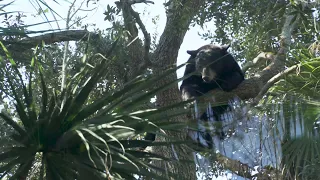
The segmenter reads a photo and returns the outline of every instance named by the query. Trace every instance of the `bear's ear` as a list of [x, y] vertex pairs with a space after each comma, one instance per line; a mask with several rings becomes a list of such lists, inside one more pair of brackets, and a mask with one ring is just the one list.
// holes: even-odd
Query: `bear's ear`
[[187, 53], [193, 57], [195, 57], [197, 55], [198, 51], [199, 50], [187, 50]]
[[223, 52], [227, 52], [227, 51], [230, 46], [230, 43], [229, 45], [225, 45], [221, 46], [221, 48]]

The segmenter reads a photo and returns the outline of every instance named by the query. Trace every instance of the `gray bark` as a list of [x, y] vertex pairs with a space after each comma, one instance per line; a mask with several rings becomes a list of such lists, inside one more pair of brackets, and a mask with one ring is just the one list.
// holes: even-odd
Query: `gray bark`
[[[173, 1], [172, 0], [168, 10], [166, 26], [164, 31], [160, 38], [157, 48], [152, 58], [152, 62], [155, 66], [154, 70], [156, 74], [160, 74], [170, 66], [176, 63], [179, 50], [192, 19], [199, 10], [204, 1], [198, 1], [190, 0], [180, 4]], [[185, 146], [175, 146], [174, 148], [170, 147], [160, 147], [155, 149], [155, 152], [167, 157], [178, 158], [176, 162], [164, 163], [157, 163], [157, 167], [166, 168], [171, 172], [177, 175], [179, 179], [192, 180], [196, 179], [195, 163], [185, 164], [187, 163], [179, 163], [179, 159], [188, 160], [193, 161], [193, 151]], [[157, 104], [161, 106], [166, 106], [171, 104], [180, 102], [182, 100], [178, 87], [173, 87], [157, 94]], [[180, 140], [186, 140], [186, 132], [177, 133], [167, 132], [170, 137], [174, 137]], [[163, 85], [177, 78], [175, 73], [162, 81], [159, 86]], [[179, 122], [185, 122], [188, 118], [184, 116], [180, 116], [169, 120]]]

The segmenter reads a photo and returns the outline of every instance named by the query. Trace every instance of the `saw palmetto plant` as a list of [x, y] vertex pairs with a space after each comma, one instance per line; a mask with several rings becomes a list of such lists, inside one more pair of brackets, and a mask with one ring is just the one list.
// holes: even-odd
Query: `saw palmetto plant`
[[291, 62], [298, 61], [299, 69], [293, 74], [289, 74], [286, 78], [275, 85], [270, 91], [270, 97], [265, 99], [266, 104], [264, 111], [272, 114], [273, 119], [272, 120], [280, 124], [279, 126], [274, 126], [275, 133], [281, 142], [281, 155], [282, 173], [290, 179], [298, 178], [307, 179], [318, 179], [319, 175], [318, 170], [320, 165], [319, 160], [320, 155], [319, 124], [320, 111], [319, 94], [319, 79], [320, 73], [319, 68], [320, 60], [319, 56], [309, 49], [305, 48], [295, 49], [293, 48], [289, 57]]
[[[111, 55], [112, 50], [117, 46], [115, 42], [106, 58], [99, 54], [91, 58], [101, 60], [95, 68], [84, 66], [80, 72], [74, 76], [61, 92], [53, 89], [46, 84], [47, 77], [44, 76], [44, 70], [35, 55], [31, 62], [29, 73], [22, 73], [3, 44], [2, 47], [6, 53], [6, 58], [1, 58], [1, 63], [5, 64], [1, 70], [5, 76], [2, 89], [13, 104], [13, 115], [5, 111], [0, 112], [0, 116], [13, 132], [1, 138], [11, 143], [1, 144], [0, 159], [0, 177], [6, 179], [50, 179], [54, 180], [61, 179], [95, 179], [118, 178], [133, 179], [138, 176], [145, 176], [158, 177], [151, 169], [155, 168], [149, 161], [154, 160], [169, 160], [164, 157], [140, 150], [149, 145], [155, 146], [166, 145], [170, 142], [149, 142], [135, 138], [147, 132], [154, 132], [173, 129], [177, 130], [185, 125], [171, 122], [162, 122], [163, 118], [168, 118], [185, 113], [182, 103], [168, 107], [144, 109], [138, 109], [142, 104], [148, 101], [158, 92], [172, 85], [176, 85], [178, 79], [163, 87], [156, 87], [156, 83], [167, 75], [176, 71], [176, 67], [168, 69], [162, 76], [139, 76], [126, 84], [122, 89], [111, 92], [98, 99], [88, 101], [90, 94], [99, 80], [108, 70], [107, 62]], [[166, 170], [157, 168], [157, 172]], [[174, 176], [169, 172], [165, 172], [169, 176]]]

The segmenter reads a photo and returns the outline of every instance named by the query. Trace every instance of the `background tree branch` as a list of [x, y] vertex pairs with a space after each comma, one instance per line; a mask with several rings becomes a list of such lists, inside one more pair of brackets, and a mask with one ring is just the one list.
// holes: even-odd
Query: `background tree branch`
[[5, 45], [9, 48], [13, 49], [13, 50], [17, 49], [24, 51], [22, 50], [27, 50], [36, 46], [37, 45], [42, 43], [42, 41], [46, 44], [52, 44], [56, 42], [71, 41], [73, 41], [86, 40], [89, 34], [90, 34], [91, 37], [97, 37], [98, 35], [94, 33], [90, 33], [89, 31], [85, 30], [67, 30], [65, 31], [64, 31], [48, 33], [37, 36], [25, 38], [21, 40], [18, 41], [2, 40]]
[[[22, 61], [29, 61], [31, 56], [25, 55], [28, 54], [32, 55], [32, 48], [42, 43], [43, 42], [46, 44], [52, 44], [57, 42], [72, 41], [78, 41], [82, 40], [85, 41], [87, 40], [89, 36], [93, 39], [97, 38], [100, 36], [98, 34], [92, 33], [86, 30], [67, 30], [65, 31], [55, 32], [44, 34], [37, 36], [24, 38], [18, 41], [2, 40], [3, 44], [4, 43], [14, 59], [19, 59]], [[0, 55], [5, 55], [5, 53], [1, 48], [0, 53]]]
[[138, 3], [147, 3], [145, 4], [149, 3], [154, 4], [154, 2], [153, 1], [143, 0], [128, 0], [128, 4], [131, 5]]
[[244, 73], [250, 69], [250, 68], [263, 66], [263, 64], [266, 64], [268, 60], [269, 61], [271, 62], [274, 61], [275, 57], [276, 56], [272, 53], [268, 52], [261, 52], [257, 57], [253, 59], [254, 60], [247, 63], [246, 62], [242, 68], [242, 70]]

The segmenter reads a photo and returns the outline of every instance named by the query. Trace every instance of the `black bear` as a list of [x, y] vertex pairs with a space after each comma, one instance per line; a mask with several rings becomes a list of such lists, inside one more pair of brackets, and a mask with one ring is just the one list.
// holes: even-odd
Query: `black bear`
[[[186, 100], [200, 96], [212, 90], [217, 89], [221, 89], [224, 91], [230, 91], [236, 88], [244, 79], [244, 74], [236, 61], [232, 55], [227, 52], [229, 46], [220, 46], [209, 44], [210, 45], [205, 45], [196, 50], [188, 51], [187, 52], [190, 56], [186, 66], [184, 76], [190, 76], [183, 81], [180, 87], [181, 94], [183, 100]], [[222, 105], [220, 106], [216, 106], [212, 108], [213, 115], [216, 121], [221, 121], [221, 116], [229, 107], [229, 105]], [[212, 138], [210, 134], [205, 133], [201, 136], [206, 142], [208, 146], [212, 146]], [[204, 121], [208, 121], [207, 113], [203, 113], [200, 117], [200, 120]], [[220, 138], [224, 138], [223, 132], [216, 130], [220, 134]]]

